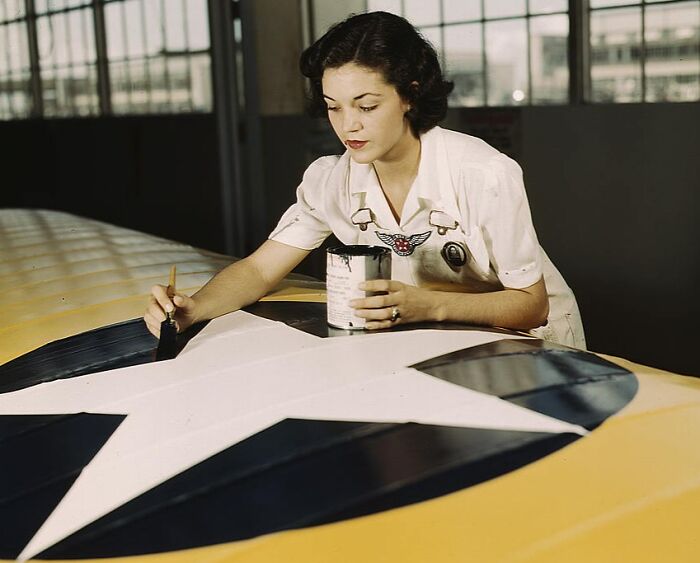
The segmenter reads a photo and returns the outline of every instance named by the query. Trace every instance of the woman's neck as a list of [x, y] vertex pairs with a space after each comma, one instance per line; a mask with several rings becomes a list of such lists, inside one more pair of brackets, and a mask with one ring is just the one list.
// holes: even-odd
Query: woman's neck
[[420, 140], [413, 136], [410, 131], [394, 148], [397, 150], [392, 150], [392, 154], [380, 160], [374, 161], [373, 165], [382, 190], [393, 215], [400, 225], [403, 207], [407, 197], [418, 171], [421, 153], [421, 145]]
[[376, 173], [385, 192], [388, 190], [394, 192], [398, 190], [408, 192], [417, 174], [420, 160], [421, 150], [420, 140], [413, 136], [409, 129], [392, 151], [383, 158], [373, 162]]

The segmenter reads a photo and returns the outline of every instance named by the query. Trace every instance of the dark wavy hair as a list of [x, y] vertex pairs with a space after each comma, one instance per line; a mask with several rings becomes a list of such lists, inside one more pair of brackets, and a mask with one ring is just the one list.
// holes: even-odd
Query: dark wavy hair
[[387, 82], [395, 87], [399, 95], [411, 105], [406, 115], [413, 133], [417, 136], [429, 130], [445, 117], [447, 106], [447, 98], [453, 87], [453, 83], [445, 80], [434, 48], [419, 33], [413, 26], [402, 17], [386, 12], [372, 12], [352, 16], [333, 26], [319, 39], [302, 53], [300, 60], [300, 69], [303, 75], [310, 79], [309, 100], [309, 109], [312, 116], [326, 115], [327, 109], [323, 96], [321, 79], [326, 68], [338, 68], [347, 63], [353, 63], [381, 72]]

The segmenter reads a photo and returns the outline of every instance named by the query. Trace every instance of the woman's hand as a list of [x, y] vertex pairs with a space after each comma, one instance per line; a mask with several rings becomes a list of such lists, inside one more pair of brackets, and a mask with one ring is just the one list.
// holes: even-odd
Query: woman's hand
[[167, 295], [167, 287], [162, 285], [155, 285], [152, 288], [148, 307], [144, 315], [144, 320], [150, 332], [155, 336], [160, 338], [160, 325], [166, 318], [166, 312], [175, 311], [174, 318], [178, 332], [182, 332], [195, 322], [195, 309], [196, 303], [192, 298], [180, 293], [176, 293], [172, 299]]
[[408, 323], [438, 320], [433, 292], [427, 289], [420, 288], [392, 280], [372, 280], [360, 284], [359, 288], [364, 291], [375, 292], [386, 292], [385, 294], [353, 300], [349, 304], [355, 309], [354, 314], [359, 317], [366, 319], [366, 329], [372, 330], [389, 328], [401, 323]]

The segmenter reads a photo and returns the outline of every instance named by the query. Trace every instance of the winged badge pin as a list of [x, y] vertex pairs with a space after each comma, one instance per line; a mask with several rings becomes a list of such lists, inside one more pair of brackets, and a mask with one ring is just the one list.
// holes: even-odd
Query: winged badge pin
[[406, 256], [411, 255], [416, 247], [424, 243], [430, 236], [433, 231], [428, 231], [423, 233], [411, 235], [407, 237], [401, 234], [397, 234], [383, 233], [375, 231], [375, 233], [380, 240], [391, 248], [398, 256]]

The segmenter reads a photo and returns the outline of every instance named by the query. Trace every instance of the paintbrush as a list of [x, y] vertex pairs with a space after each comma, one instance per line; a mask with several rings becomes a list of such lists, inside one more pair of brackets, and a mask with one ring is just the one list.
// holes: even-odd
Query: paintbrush
[[[177, 339], [177, 327], [174, 318], [175, 311], [174, 310], [166, 312], [166, 319], [161, 323], [160, 330], [160, 336], [155, 358], [156, 361], [172, 359], [176, 356], [177, 352], [176, 337]], [[176, 278], [176, 266], [172, 265], [170, 272], [170, 277], [166, 292], [169, 298], [173, 298], [175, 294]]]

